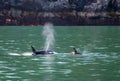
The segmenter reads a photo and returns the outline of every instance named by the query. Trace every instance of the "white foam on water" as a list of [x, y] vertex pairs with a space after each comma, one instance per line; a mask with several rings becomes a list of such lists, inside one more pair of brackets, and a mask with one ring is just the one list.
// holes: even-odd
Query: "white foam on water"
[[8, 53], [9, 55], [14, 56], [22, 56], [20, 54], [16, 53]]
[[24, 52], [26, 53], [22, 53], [22, 56], [32, 56], [32, 52]]
[[9, 55], [14, 56], [32, 56], [32, 52], [26, 52], [22, 53], [21, 54], [19, 53], [8, 53]]

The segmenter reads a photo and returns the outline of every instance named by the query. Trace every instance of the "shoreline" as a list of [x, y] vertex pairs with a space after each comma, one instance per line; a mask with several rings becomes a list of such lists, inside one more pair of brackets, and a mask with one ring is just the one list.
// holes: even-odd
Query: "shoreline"
[[40, 26], [45, 24], [43, 23], [50, 22], [57, 26], [94, 26], [92, 25], [99, 26], [108, 26], [106, 25], [119, 26], [120, 24], [120, 13], [114, 14], [116, 13], [108, 13], [110, 14], [102, 13], [86, 12], [74, 12], [58, 13], [46, 12], [42, 12], [37, 14], [32, 12], [30, 13], [25, 12], [24, 14], [23, 12], [23, 14], [19, 16], [15, 16], [10, 14], [2, 14], [1, 12], [0, 17], [0, 26]]

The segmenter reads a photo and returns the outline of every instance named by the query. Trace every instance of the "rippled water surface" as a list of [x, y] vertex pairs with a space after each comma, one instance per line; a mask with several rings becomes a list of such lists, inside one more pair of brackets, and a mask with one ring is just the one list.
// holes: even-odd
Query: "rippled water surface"
[[[30, 48], [32, 44], [38, 50], [43, 48], [44, 43], [44, 39], [41, 34], [43, 29], [43, 27], [23, 27], [19, 26], [21, 27], [0, 27], [0, 81], [116, 81], [120, 80], [120, 27], [114, 26], [110, 26], [106, 27], [104, 26], [90, 27], [86, 26], [74, 27], [70, 27], [66, 26], [66, 27], [61, 26], [57, 27], [54, 27], [55, 33], [55, 45], [53, 49], [54, 50], [59, 53], [58, 54], [50, 55], [46, 55], [32, 56], [31, 48]], [[81, 55], [75, 55], [69, 54], [72, 50], [73, 47], [76, 47], [81, 53]]]

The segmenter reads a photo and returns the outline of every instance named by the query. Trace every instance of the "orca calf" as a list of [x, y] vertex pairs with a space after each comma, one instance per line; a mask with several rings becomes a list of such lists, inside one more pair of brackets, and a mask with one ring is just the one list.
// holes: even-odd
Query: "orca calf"
[[34, 47], [32, 46], [31, 46], [33, 54], [31, 55], [41, 55], [50, 54], [54, 54], [55, 52], [51, 50], [44, 50], [36, 51]]
[[74, 54], [79, 54], [81, 53], [77, 51], [76, 48], [73, 48], [74, 52]]

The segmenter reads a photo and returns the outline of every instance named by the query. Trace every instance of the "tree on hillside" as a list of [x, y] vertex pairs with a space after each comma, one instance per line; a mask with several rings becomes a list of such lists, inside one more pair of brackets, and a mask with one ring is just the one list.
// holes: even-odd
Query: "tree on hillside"
[[79, 11], [83, 10], [85, 5], [86, 5], [87, 0], [68, 0], [68, 2], [71, 8], [72, 8], [77, 11]]
[[107, 8], [108, 13], [109, 12], [116, 12], [118, 9], [118, 4], [117, 0], [109, 0]]
[[58, 1], [56, 0], [47, 0], [51, 2], [54, 1]]

